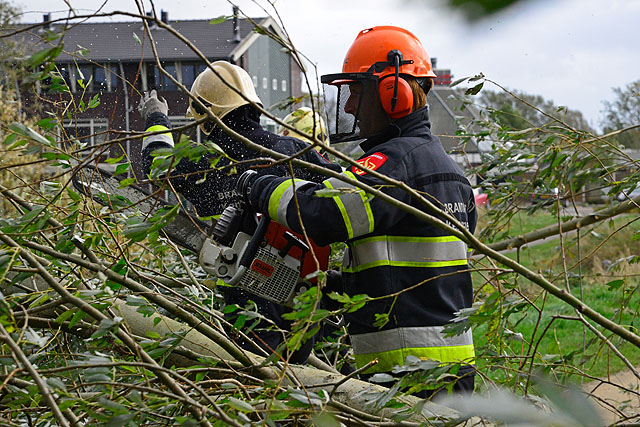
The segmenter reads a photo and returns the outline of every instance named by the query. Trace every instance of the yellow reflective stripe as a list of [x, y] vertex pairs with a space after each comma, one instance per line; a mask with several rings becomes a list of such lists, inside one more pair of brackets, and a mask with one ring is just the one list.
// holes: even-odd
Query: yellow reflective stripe
[[[359, 193], [365, 208], [368, 219], [369, 225], [368, 233], [372, 233], [374, 229], [374, 218], [370, 203], [367, 199], [369, 198], [365, 191], [359, 189]], [[344, 171], [343, 173], [352, 179], [357, 180], [357, 179], [353, 173], [349, 171]]]
[[293, 179], [287, 179], [278, 185], [269, 198], [268, 211], [269, 216], [280, 224], [283, 225], [288, 226], [286, 219], [287, 210], [288, 206], [294, 195], [293, 186], [294, 182], [302, 184], [308, 182], [300, 179], [291, 180]]
[[461, 241], [458, 237], [454, 236], [401, 236], [381, 235], [379, 236], [374, 236], [356, 240], [358, 241], [353, 242], [353, 246], [358, 246], [369, 242], [382, 241], [412, 242], [425, 242], [429, 243], [452, 242]]
[[[367, 194], [362, 190], [351, 184], [345, 182], [337, 178], [329, 178], [322, 183], [329, 189], [342, 190], [348, 191], [332, 197], [340, 212], [347, 231], [348, 239], [371, 233], [374, 229], [374, 217]], [[352, 172], [346, 171], [342, 173], [347, 177], [356, 180], [355, 176]]]
[[388, 372], [392, 370], [394, 366], [400, 366], [404, 364], [407, 356], [411, 355], [423, 360], [429, 359], [438, 361], [444, 364], [460, 363], [471, 364], [475, 364], [475, 355], [473, 343], [468, 345], [435, 347], [407, 348], [382, 352], [361, 354], [355, 354], [356, 367], [360, 368], [375, 359], [378, 359], [378, 363], [365, 371], [366, 375], [379, 372]]
[[[333, 199], [337, 206], [340, 212], [347, 231], [348, 239], [353, 238], [353, 231], [349, 217], [345, 207], [342, 201], [338, 196], [334, 196]], [[326, 187], [330, 189], [334, 189], [333, 185], [327, 180], [323, 182]]]
[[424, 237], [412, 236], [384, 236], [374, 236], [354, 241], [350, 246], [352, 264], [343, 270], [349, 273], [356, 273], [368, 269], [383, 266], [406, 267], [422, 267], [431, 268], [467, 265], [468, 248], [465, 243], [455, 236], [428, 236]]
[[430, 268], [445, 267], [467, 265], [469, 261], [465, 260], [445, 261], [436, 261], [414, 262], [408, 262], [384, 260], [377, 261], [352, 267], [344, 268], [342, 270], [348, 273], [357, 273], [368, 269], [382, 266], [401, 267], [419, 267]]
[[[167, 133], [161, 135], [167, 135], [173, 143], [173, 138], [169, 128], [165, 126], [161, 125], [155, 125], [148, 128], [147, 128], [145, 132], [152, 132], [167, 131]], [[159, 135], [150, 135], [143, 138], [143, 141], [150, 137], [155, 137]]]

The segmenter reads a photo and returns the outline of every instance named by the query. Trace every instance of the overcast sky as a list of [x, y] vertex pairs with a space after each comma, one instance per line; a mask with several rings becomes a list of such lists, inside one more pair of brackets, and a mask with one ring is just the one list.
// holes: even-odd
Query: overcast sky
[[[499, 14], [471, 23], [436, 0], [277, 0], [275, 3], [283, 23], [296, 47], [316, 64], [320, 74], [339, 72], [344, 55], [360, 29], [378, 25], [393, 25], [405, 27], [418, 36], [432, 57], [438, 57], [438, 68], [450, 68], [456, 79], [482, 72], [489, 78], [508, 88], [541, 95], [559, 105], [566, 105], [583, 113], [592, 126], [598, 128], [604, 100], [613, 100], [612, 87], [621, 87], [640, 78], [640, 0], [528, 0]], [[207, 19], [231, 14], [231, 4], [223, 0], [158, 0], [154, 3], [157, 10], [169, 11], [169, 19]], [[68, 8], [64, 0], [11, 0], [25, 11], [23, 22], [41, 21], [43, 13], [60, 11], [54, 17], [63, 17]], [[134, 0], [67, 0], [80, 13], [89, 13], [102, 6], [104, 12], [119, 10], [137, 12]], [[254, 17], [267, 15], [252, 1], [235, 1], [247, 14]], [[142, 0], [147, 9], [152, 5], [148, 0]]]

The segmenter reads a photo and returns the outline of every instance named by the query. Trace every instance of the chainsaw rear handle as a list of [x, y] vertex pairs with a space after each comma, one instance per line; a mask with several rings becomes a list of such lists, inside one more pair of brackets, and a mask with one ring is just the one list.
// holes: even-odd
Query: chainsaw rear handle
[[243, 276], [253, 260], [265, 236], [271, 220], [267, 215], [262, 215], [262, 216], [255, 232], [247, 245], [247, 248], [244, 252], [240, 260], [235, 274], [227, 283], [231, 285], [236, 285]]

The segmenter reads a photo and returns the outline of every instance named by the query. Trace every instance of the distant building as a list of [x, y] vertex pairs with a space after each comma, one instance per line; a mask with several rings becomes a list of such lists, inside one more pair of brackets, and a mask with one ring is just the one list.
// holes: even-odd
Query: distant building
[[[99, 94], [100, 106], [81, 112], [73, 111], [73, 115], [63, 123], [68, 138], [75, 139], [94, 145], [125, 136], [127, 131], [142, 131], [144, 126], [136, 110], [142, 93], [154, 89], [168, 101], [170, 119], [175, 127], [190, 122], [184, 116], [188, 106], [188, 97], [157, 68], [152, 44], [157, 51], [157, 55], [164, 69], [189, 89], [197, 75], [206, 68], [205, 61], [196, 54], [190, 46], [169, 31], [156, 26], [151, 27], [151, 39], [147, 34], [141, 21], [129, 22], [87, 22], [70, 25], [65, 31], [65, 24], [50, 24], [50, 14], [45, 14], [42, 27], [19, 36], [23, 42], [37, 50], [55, 44], [59, 41], [44, 42], [43, 37], [47, 31], [64, 32], [64, 50], [56, 60], [57, 68], [71, 90], [75, 105], [79, 105], [82, 99], [86, 106], [95, 95]], [[235, 18], [216, 23], [205, 20], [169, 20], [167, 12], [162, 11], [161, 20], [173, 28], [201, 51], [208, 61], [225, 60], [243, 67], [252, 77], [254, 86], [266, 108], [289, 98], [301, 96], [301, 66], [273, 38], [254, 30], [256, 25], [286, 39], [280, 27], [270, 18], [241, 19], [234, 8]], [[44, 108], [56, 108], [55, 100], [69, 100], [68, 94], [48, 93], [43, 86], [34, 94], [25, 94], [24, 103], [27, 109], [36, 95], [52, 103]], [[134, 161], [139, 154], [139, 149], [133, 147], [138, 141], [127, 143], [121, 147]], [[275, 130], [275, 123], [263, 116], [265, 128]], [[191, 138], [200, 141], [202, 136], [196, 128]]]

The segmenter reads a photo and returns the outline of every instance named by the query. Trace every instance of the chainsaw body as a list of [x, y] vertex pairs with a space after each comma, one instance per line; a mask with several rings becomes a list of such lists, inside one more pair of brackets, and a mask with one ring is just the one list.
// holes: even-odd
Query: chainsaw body
[[[251, 293], [276, 303], [291, 306], [295, 295], [306, 290], [310, 282], [304, 278], [317, 269], [309, 253], [309, 246], [294, 232], [272, 221], [264, 215], [259, 218], [254, 213], [235, 207], [228, 207], [218, 219], [211, 238], [206, 239], [200, 252], [199, 262], [205, 271], [221, 279], [230, 285], [239, 287]], [[328, 263], [329, 248], [313, 247], [317, 257], [325, 262], [319, 268], [325, 268]]]
[[[210, 233], [210, 225], [199, 220], [191, 213], [180, 210], [172, 222], [163, 227], [163, 231], [171, 241], [199, 255], [199, 262], [205, 271], [229, 284], [279, 304], [292, 306], [295, 294], [306, 290], [316, 279], [306, 280], [307, 276], [318, 270], [327, 270], [330, 248], [312, 245], [314, 257], [302, 236], [271, 220], [265, 215], [259, 216], [247, 209], [229, 205], [223, 212]], [[73, 178], [73, 183], [76, 188], [102, 205], [135, 210], [146, 215], [150, 215], [168, 204], [166, 200], [154, 196], [142, 187], [130, 186], [121, 188], [119, 178], [102, 169], [91, 167], [84, 167]]]

